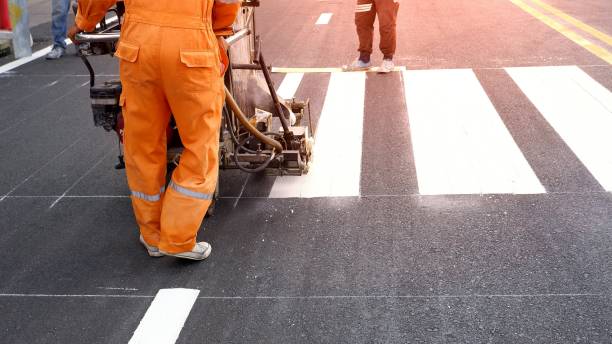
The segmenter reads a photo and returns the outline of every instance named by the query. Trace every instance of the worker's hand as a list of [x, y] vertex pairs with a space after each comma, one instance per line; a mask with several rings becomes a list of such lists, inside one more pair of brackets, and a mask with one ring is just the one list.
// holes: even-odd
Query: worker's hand
[[219, 36], [217, 38], [219, 46], [222, 50], [227, 52], [229, 48], [229, 46], [227, 42], [223, 37]]
[[74, 25], [68, 30], [67, 35], [71, 40], [74, 43], [78, 43], [76, 40], [75, 35], [83, 31], [76, 25]]

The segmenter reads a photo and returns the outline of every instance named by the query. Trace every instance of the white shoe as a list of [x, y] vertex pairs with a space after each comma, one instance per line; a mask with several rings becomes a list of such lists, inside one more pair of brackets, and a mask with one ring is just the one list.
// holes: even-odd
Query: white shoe
[[49, 60], [55, 60], [59, 59], [64, 55], [65, 51], [65, 49], [59, 46], [54, 46], [50, 52], [46, 55], [46, 59]]
[[142, 236], [141, 234], [139, 239], [141, 243], [146, 249], [150, 257], [160, 257], [164, 256], [164, 254], [160, 252], [158, 248], [154, 246], [148, 245], [144, 240]]
[[394, 62], [391, 60], [384, 59], [378, 71], [380, 73], [388, 73], [393, 71], [395, 67]]
[[347, 72], [358, 71], [364, 71], [369, 70], [372, 66], [371, 60], [370, 62], [364, 62], [358, 59], [357, 59], [349, 65], [346, 65], [342, 67], [343, 71]]
[[198, 242], [191, 251], [182, 252], [178, 253], [168, 253], [160, 250], [159, 252], [165, 255], [172, 256], [179, 258], [195, 260], [204, 260], [210, 255], [212, 248], [210, 244], [206, 242]]

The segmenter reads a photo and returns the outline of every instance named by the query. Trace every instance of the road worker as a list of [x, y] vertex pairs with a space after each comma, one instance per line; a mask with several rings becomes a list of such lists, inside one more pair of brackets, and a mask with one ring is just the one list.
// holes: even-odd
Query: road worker
[[[140, 231], [140, 240], [151, 257], [167, 255], [194, 260], [204, 260], [211, 253], [211, 244], [196, 241], [197, 234], [212, 199], [217, 184], [219, 137], [224, 90], [223, 75], [228, 63], [226, 54], [214, 32], [227, 33], [240, 8], [240, 0], [125, 0], [126, 13], [115, 55], [120, 61], [120, 76], [123, 88], [120, 100], [125, 123], [124, 137], [126, 170], [133, 208]], [[79, 31], [92, 31], [116, 0], [79, 0], [79, 7], [74, 26], [69, 32], [72, 39]], [[171, 113], [174, 117], [184, 148], [179, 164], [166, 189], [166, 130]]]
[[380, 49], [383, 54], [383, 60], [379, 72], [388, 73], [394, 69], [393, 57], [396, 49], [396, 25], [399, 8], [399, 0], [358, 0], [355, 12], [355, 21], [357, 33], [359, 41], [359, 57], [351, 64], [343, 68], [348, 71], [368, 70], [372, 67], [371, 56], [373, 51], [374, 23], [378, 14], [380, 37]]

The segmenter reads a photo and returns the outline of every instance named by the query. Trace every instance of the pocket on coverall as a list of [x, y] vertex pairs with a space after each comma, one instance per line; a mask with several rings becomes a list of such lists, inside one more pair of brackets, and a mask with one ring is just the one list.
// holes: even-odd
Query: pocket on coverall
[[116, 51], [114, 55], [120, 59], [120, 79], [133, 82], [138, 82], [143, 78], [140, 74], [137, 62], [140, 48], [136, 45], [122, 41], [121, 40], [118, 44]]
[[191, 91], [202, 91], [209, 90], [217, 86], [220, 73], [219, 61], [217, 55], [214, 51], [206, 50], [180, 49], [180, 60], [182, 65], [181, 80], [186, 90]]

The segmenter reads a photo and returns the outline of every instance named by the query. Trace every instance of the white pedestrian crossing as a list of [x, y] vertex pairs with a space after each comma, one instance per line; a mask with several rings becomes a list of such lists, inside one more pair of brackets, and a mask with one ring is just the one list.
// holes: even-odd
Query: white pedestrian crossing
[[562, 67], [539, 67], [507, 68], [506, 70], [520, 88], [606, 191], [612, 191], [612, 93], [575, 65]]
[[[314, 160], [307, 175], [298, 177], [294, 176], [285, 176], [277, 178], [270, 193], [270, 198], [285, 198], [300, 197], [304, 198], [323, 197], [359, 196], [360, 192], [361, 162], [366, 73], [332, 73], [324, 103], [317, 127], [313, 152]], [[342, 135], [337, 134], [341, 127]]]
[[295, 95], [303, 78], [304, 73], [288, 73], [284, 78], [277, 91], [277, 94], [282, 98], [288, 100], [292, 99]]
[[[410, 70], [402, 72], [406, 109], [397, 109], [408, 113], [412, 151], [405, 154], [413, 156], [419, 195], [495, 194], [538, 194], [547, 192], [512, 136], [472, 69], [453, 69], [448, 70]], [[505, 69], [510, 76], [591, 173], [607, 191], [612, 191], [612, 156], [609, 152], [612, 140], [612, 93], [576, 66], [562, 67], [530, 67]], [[315, 139], [314, 160], [309, 173], [302, 177], [287, 176], [277, 177], [268, 196], [272, 198], [294, 198], [360, 196], [362, 141], [363, 136], [367, 73], [349, 73], [335, 72], [331, 74]], [[304, 73], [289, 73], [285, 77], [278, 91], [281, 96], [288, 99], [294, 97], [304, 77]], [[342, 135], [338, 135], [338, 128], [342, 128]]]
[[505, 126], [472, 70], [466, 69], [440, 70], [408, 71], [404, 72], [405, 95], [410, 124], [419, 191], [423, 195], [463, 194], [496, 194], [500, 193], [521, 194], [534, 194], [546, 192]]
[[199, 294], [199, 290], [178, 288], [176, 289], [160, 289], [144, 316], [129, 342], [129, 344], [174, 344], [177, 340], [187, 318]]

